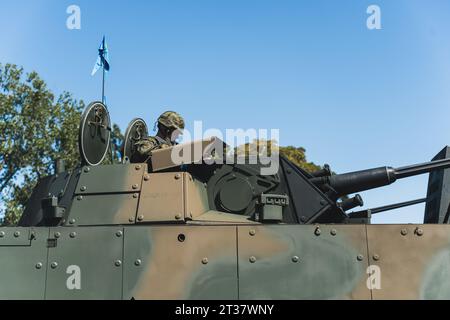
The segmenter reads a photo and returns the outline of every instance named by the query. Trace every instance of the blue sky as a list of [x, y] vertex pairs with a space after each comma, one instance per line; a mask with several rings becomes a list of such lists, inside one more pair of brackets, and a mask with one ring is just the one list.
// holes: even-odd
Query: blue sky
[[[450, 2], [445, 0], [349, 1], [260, 1], [252, 0], [180, 1], [110, 1], [16, 0], [1, 2], [0, 7], [0, 63], [10, 62], [38, 72], [56, 94], [66, 90], [87, 102], [100, 99], [102, 75], [90, 76], [102, 35], [106, 35], [110, 51], [111, 71], [108, 75], [106, 92], [112, 120], [124, 128], [133, 117], [143, 117], [150, 125], [163, 110], [172, 109], [184, 115], [189, 130], [195, 120], [202, 120], [206, 128], [280, 128], [280, 144], [306, 147], [308, 159], [320, 164], [329, 163], [335, 172], [344, 172], [386, 165], [398, 166], [427, 161], [450, 142], [450, 31]], [[427, 175], [400, 181], [391, 186], [362, 193], [367, 207], [424, 197], [426, 191]], [[423, 204], [408, 208], [377, 215], [375, 223], [420, 223], [423, 218]], [[73, 3], [81, 8], [81, 30], [67, 30], [66, 25], [66, 8]], [[381, 8], [382, 30], [367, 30], [367, 6], [375, 4]]]

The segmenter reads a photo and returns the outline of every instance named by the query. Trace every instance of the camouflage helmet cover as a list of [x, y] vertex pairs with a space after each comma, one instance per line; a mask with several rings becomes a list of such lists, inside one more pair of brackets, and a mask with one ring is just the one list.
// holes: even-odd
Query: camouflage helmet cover
[[160, 115], [158, 119], [158, 123], [160, 123], [166, 127], [169, 128], [178, 129], [183, 130], [185, 126], [183, 118], [177, 113], [173, 111], [167, 111]]

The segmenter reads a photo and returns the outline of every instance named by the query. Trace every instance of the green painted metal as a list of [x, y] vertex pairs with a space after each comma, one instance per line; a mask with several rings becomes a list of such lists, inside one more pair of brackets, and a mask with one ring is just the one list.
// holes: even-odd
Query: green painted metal
[[[44, 299], [47, 262], [47, 241], [49, 229], [45, 227], [37, 228], [0, 228], [0, 235], [4, 234], [5, 241], [0, 240], [0, 299]], [[13, 236], [18, 232], [20, 233], [18, 237]]]
[[140, 191], [143, 173], [147, 171], [145, 164], [136, 165], [132, 164], [123, 165], [122, 163], [118, 165], [110, 165], [90, 167], [88, 166], [83, 168], [75, 193], [78, 194], [114, 193], [127, 192], [136, 192]]
[[[50, 229], [50, 237], [57, 240], [57, 246], [49, 248], [48, 257], [47, 282], [45, 299], [122, 299], [123, 238], [123, 228], [116, 226], [114, 227], [58, 227]], [[80, 288], [70, 289], [70, 282], [74, 273], [70, 271], [78, 267], [80, 272]]]
[[[239, 299], [342, 299], [351, 298], [357, 295], [359, 299], [370, 299], [370, 290], [365, 287], [367, 263], [366, 231], [364, 226], [311, 226], [274, 225], [256, 227], [238, 226], [239, 278]], [[358, 255], [364, 257], [362, 261], [358, 261]]]
[[[86, 225], [100, 225], [123, 224], [133, 223], [136, 215], [139, 197], [139, 193], [124, 193], [120, 194], [109, 194], [81, 195], [77, 196], [73, 202], [69, 219], [74, 219], [77, 225], [81, 226]], [[133, 220], [129, 221], [131, 217]]]
[[125, 227], [124, 272], [124, 299], [238, 299], [236, 226], [210, 226], [206, 227], [186, 226], [168, 226], [134, 227]]

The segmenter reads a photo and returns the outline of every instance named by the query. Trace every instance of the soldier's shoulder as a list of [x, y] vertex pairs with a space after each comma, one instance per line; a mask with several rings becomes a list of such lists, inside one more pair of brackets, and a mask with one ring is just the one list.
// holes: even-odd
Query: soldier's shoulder
[[146, 137], [136, 142], [136, 144], [140, 144], [138, 145], [145, 144], [158, 144], [158, 140], [154, 137], [153, 136], [149, 136], [147, 137]]

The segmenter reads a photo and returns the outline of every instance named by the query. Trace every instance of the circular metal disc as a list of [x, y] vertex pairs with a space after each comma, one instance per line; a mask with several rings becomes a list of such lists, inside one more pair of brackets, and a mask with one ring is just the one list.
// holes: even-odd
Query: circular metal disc
[[146, 138], [148, 135], [148, 128], [144, 120], [140, 118], [136, 118], [131, 121], [126, 130], [124, 138], [123, 153], [123, 162], [127, 162], [127, 158], [131, 163], [142, 162], [144, 161], [137, 158], [135, 151], [135, 143], [140, 140]]
[[111, 124], [109, 114], [105, 105], [100, 102], [92, 102], [84, 111], [81, 117], [81, 120], [79, 134], [79, 147], [80, 153], [83, 163], [93, 166], [100, 164], [106, 156], [110, 142], [111, 130]]

